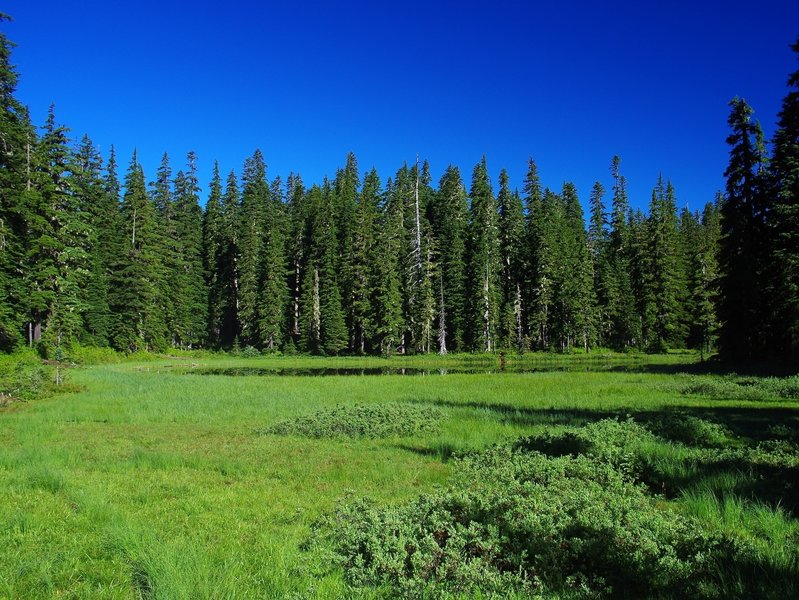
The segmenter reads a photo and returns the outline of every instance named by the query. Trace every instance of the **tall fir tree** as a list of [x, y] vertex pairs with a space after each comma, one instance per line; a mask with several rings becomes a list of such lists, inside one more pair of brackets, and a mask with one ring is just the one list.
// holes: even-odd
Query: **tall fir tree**
[[759, 124], [752, 121], [752, 110], [744, 100], [736, 98], [730, 102], [731, 110], [728, 123], [732, 131], [727, 140], [730, 150], [730, 161], [725, 174], [727, 180], [726, 195], [721, 207], [720, 272], [720, 290], [718, 312], [721, 323], [719, 334], [719, 352], [725, 359], [734, 361], [760, 356], [766, 349], [766, 326], [768, 319], [763, 299], [763, 275], [766, 259], [764, 246], [766, 230], [763, 182], [766, 157], [762, 131]]
[[530, 157], [523, 188], [526, 217], [526, 230], [527, 250], [526, 254], [527, 274], [524, 289], [526, 289], [527, 306], [523, 318], [531, 346], [536, 349], [544, 349], [547, 344], [546, 327], [551, 291], [549, 283], [545, 275], [545, 260], [548, 250], [543, 237], [546, 220], [544, 212], [544, 198], [537, 166], [534, 160]]
[[[10, 350], [21, 341], [20, 333], [28, 316], [26, 293], [23, 277], [26, 266], [24, 261], [26, 229], [26, 217], [25, 192], [30, 183], [31, 150], [35, 143], [35, 136], [28, 125], [27, 113], [15, 96], [18, 79], [17, 71], [10, 61], [13, 44], [0, 32], [0, 350]], [[10, 18], [0, 13], [0, 23]]]
[[341, 295], [348, 336], [348, 348], [353, 351], [355, 344], [354, 303], [354, 290], [357, 266], [354, 261], [353, 247], [355, 242], [358, 195], [360, 183], [357, 161], [354, 153], [349, 153], [344, 168], [338, 170], [334, 181], [330, 200], [336, 233], [337, 245], [332, 254], [333, 266], [337, 274], [337, 284]]
[[598, 181], [593, 184], [589, 202], [590, 209], [588, 239], [588, 246], [591, 259], [593, 286], [597, 304], [595, 327], [598, 345], [603, 346], [608, 345], [612, 338], [612, 330], [613, 324], [610, 313], [610, 304], [614, 283], [612, 276], [609, 254], [608, 216], [604, 202], [605, 187]]
[[208, 346], [217, 347], [221, 345], [222, 318], [223, 277], [220, 271], [221, 259], [225, 242], [223, 234], [222, 183], [217, 160], [214, 165], [208, 198], [203, 212], [202, 235], [203, 266], [205, 283], [207, 290], [207, 324], [206, 339]]
[[164, 310], [164, 299], [159, 291], [163, 288], [164, 268], [162, 261], [163, 249], [163, 240], [156, 207], [147, 195], [144, 173], [135, 150], [124, 181], [125, 190], [121, 207], [121, 233], [124, 239], [111, 282], [109, 301], [112, 310], [116, 316], [112, 338], [114, 346], [118, 349], [128, 351], [164, 349], [168, 344], [168, 336]]
[[[774, 205], [770, 215], [773, 260], [771, 264], [780, 266], [771, 272], [768, 286], [774, 305], [771, 331], [773, 332], [771, 343], [774, 353], [788, 354], [794, 357], [799, 356], [799, 69], [789, 76], [788, 85], [790, 90], [784, 99], [773, 141], [773, 155], [770, 165], [770, 190], [774, 198]], [[799, 39], [791, 47], [799, 58]]]
[[374, 324], [372, 309], [372, 301], [374, 282], [370, 274], [372, 264], [372, 255], [375, 251], [375, 241], [380, 195], [380, 181], [376, 170], [372, 169], [364, 179], [362, 190], [357, 198], [351, 262], [353, 268], [351, 281], [352, 301], [351, 311], [355, 353], [364, 354], [369, 348], [368, 343], [373, 334]]
[[499, 238], [497, 222], [497, 209], [488, 174], [485, 156], [473, 169], [472, 183], [470, 190], [470, 212], [468, 246], [468, 268], [469, 286], [466, 304], [469, 338], [469, 346], [476, 350], [490, 352], [496, 349], [499, 314], [500, 290], [500, 273]]
[[440, 277], [439, 288], [439, 336], [443, 332], [444, 346], [450, 351], [466, 351], [465, 338], [466, 322], [464, 312], [466, 293], [466, 247], [468, 218], [468, 206], [465, 188], [458, 168], [450, 165], [445, 171], [440, 181], [437, 193], [433, 201], [433, 235], [438, 240]]
[[648, 237], [648, 282], [652, 287], [650, 294], [653, 302], [653, 321], [647, 324], [649, 350], [662, 352], [672, 345], [681, 345], [680, 322], [680, 309], [681, 269], [678, 240], [676, 202], [673, 187], [670, 182], [664, 182], [661, 176], [652, 195], [647, 225]]
[[522, 316], [524, 304], [523, 299], [523, 288], [525, 281], [525, 255], [526, 247], [524, 213], [522, 201], [519, 194], [510, 190], [508, 172], [503, 169], [500, 174], [497, 199], [499, 216], [498, 226], [499, 230], [499, 244], [502, 269], [501, 280], [502, 295], [500, 314], [499, 345], [520, 352], [525, 351], [525, 339]]
[[196, 164], [196, 155], [190, 151], [187, 156], [187, 169], [178, 173], [174, 182], [174, 230], [178, 252], [178, 262], [179, 268], [172, 283], [180, 290], [179, 306], [177, 311], [177, 323], [175, 343], [178, 347], [190, 349], [204, 344], [207, 327], [208, 308], [203, 266], [202, 231], [202, 210], [199, 204], [199, 185]]
[[271, 187], [265, 212], [265, 237], [261, 250], [259, 277], [260, 284], [259, 293], [260, 299], [258, 308], [259, 336], [265, 349], [275, 351], [283, 346], [286, 327], [286, 305], [288, 301], [286, 243], [286, 217], [282, 194], [282, 183], [279, 177], [274, 180]]
[[239, 220], [239, 256], [237, 260], [239, 273], [238, 306], [239, 329], [242, 344], [261, 346], [258, 319], [260, 300], [259, 296], [262, 251], [266, 235], [266, 213], [269, 203], [270, 191], [266, 176], [266, 165], [259, 149], [245, 161], [242, 179], [243, 183], [242, 196]]
[[378, 217], [378, 228], [375, 238], [375, 249], [372, 255], [372, 302], [374, 337], [373, 346], [385, 355], [404, 350], [404, 326], [401, 288], [402, 284], [402, 266], [400, 258], [405, 250], [404, 240], [403, 204], [400, 197], [395, 192], [393, 183], [389, 178], [384, 196], [385, 201]]
[[626, 179], [620, 172], [620, 158], [614, 155], [611, 165], [611, 173], [614, 180], [608, 249], [608, 262], [613, 284], [608, 291], [608, 315], [612, 324], [613, 335], [609, 341], [612, 346], [620, 350], [641, 344], [641, 317], [636, 312], [636, 301], [631, 274], [632, 239], [629, 224], [630, 209], [627, 194]]
[[86, 248], [89, 270], [86, 285], [82, 290], [82, 300], [85, 306], [83, 317], [84, 342], [99, 346], [108, 346], [109, 340], [111, 314], [108, 298], [109, 276], [113, 258], [112, 237], [117, 235], [116, 225], [118, 205], [106, 192], [102, 171], [102, 158], [88, 136], [84, 136], [72, 159], [71, 188], [77, 199], [79, 211], [87, 218], [89, 247]]

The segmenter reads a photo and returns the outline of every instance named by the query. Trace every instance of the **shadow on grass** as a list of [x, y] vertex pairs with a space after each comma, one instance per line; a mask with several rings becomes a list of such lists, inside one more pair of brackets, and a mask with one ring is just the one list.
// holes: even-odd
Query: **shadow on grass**
[[[667, 444], [661, 442], [659, 446], [667, 451], [662, 454], [651, 448], [642, 450], [640, 480], [653, 491], [672, 498], [696, 491], [711, 493], [720, 499], [733, 495], [784, 509], [795, 517], [799, 516], [799, 465], [792, 454], [799, 439], [799, 410], [782, 408], [680, 407], [673, 409], [634, 412], [632, 417], [668, 442], [681, 442], [689, 452], [670, 452]], [[580, 427], [607, 418], [625, 420], [631, 414], [629, 410], [609, 411], [605, 410], [520, 408], [499, 404], [473, 402], [459, 402], [437, 399], [418, 402], [451, 409], [470, 409], [475, 411], [493, 413], [500, 421], [526, 427], [545, 426]], [[702, 420], [718, 425], [727, 430], [731, 436], [721, 443], [712, 444], [698, 436], [693, 443], [672, 436], [657, 425], [675, 417]], [[396, 447], [422, 456], [435, 457], [445, 462], [460, 452], [449, 442], [429, 447], [403, 444]], [[553, 455], [590, 453], [591, 449], [578, 440], [564, 436], [563, 443], [534, 449]]]

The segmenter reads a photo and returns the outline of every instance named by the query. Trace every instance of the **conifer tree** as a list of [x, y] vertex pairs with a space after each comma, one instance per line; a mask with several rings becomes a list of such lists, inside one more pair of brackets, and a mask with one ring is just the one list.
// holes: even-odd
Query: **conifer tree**
[[373, 335], [374, 322], [371, 305], [373, 293], [374, 282], [370, 274], [373, 252], [375, 252], [375, 239], [380, 197], [380, 181], [376, 170], [372, 169], [364, 179], [362, 190], [357, 199], [352, 254], [352, 322], [354, 337], [354, 351], [362, 354], [367, 351], [367, 342]]
[[[11, 51], [13, 44], [0, 32], [0, 350], [9, 350], [20, 341], [20, 332], [27, 315], [26, 291], [23, 283], [26, 224], [25, 192], [30, 180], [31, 149], [36, 143], [28, 126], [26, 111], [14, 96], [18, 80], [17, 71], [11, 63]], [[0, 23], [10, 18], [0, 13]]]
[[688, 343], [690, 347], [699, 348], [702, 353], [710, 353], [713, 347], [718, 325], [718, 319], [716, 314], [718, 266], [718, 246], [720, 233], [719, 208], [723, 199], [719, 194], [715, 203], [707, 203], [702, 213], [697, 239], [688, 256], [688, 291], [691, 301], [691, 316]]
[[372, 254], [373, 298], [374, 347], [379, 349], [382, 354], [387, 355], [404, 350], [404, 326], [401, 287], [402, 271], [400, 257], [405, 249], [403, 206], [401, 199], [395, 192], [393, 182], [389, 179], [386, 188], [384, 205], [378, 219], [378, 227], [375, 239], [375, 250]]
[[569, 322], [568, 333], [565, 346], [567, 349], [579, 344], [587, 353], [594, 344], [596, 339], [597, 304], [593, 284], [593, 273], [591, 256], [585, 226], [583, 211], [574, 184], [568, 182], [564, 184], [563, 193], [565, 216], [565, 238], [562, 253], [567, 262], [564, 274], [566, 281], [564, 288], [566, 293], [565, 298]]
[[306, 207], [306, 194], [300, 175], [290, 174], [287, 180], [287, 216], [288, 222], [287, 245], [287, 254], [289, 262], [289, 279], [290, 299], [288, 309], [289, 337], [287, 341], [289, 348], [296, 348], [300, 342], [300, 327], [301, 315], [300, 310], [302, 294], [301, 285], [306, 268], [307, 246], [307, 235], [309, 219]]
[[545, 237], [545, 227], [547, 223], [545, 212], [544, 197], [536, 163], [530, 157], [523, 189], [526, 212], [527, 263], [528, 267], [526, 285], [528, 302], [526, 321], [531, 344], [536, 349], [543, 349], [548, 346], [547, 325], [548, 315], [551, 298], [551, 282], [548, 278], [550, 248]]
[[320, 241], [318, 253], [319, 258], [318, 267], [319, 288], [320, 328], [321, 347], [326, 355], [336, 355], [346, 350], [348, 346], [348, 333], [339, 282], [337, 241], [341, 239], [337, 236], [336, 221], [337, 209], [329, 183], [325, 182], [322, 195], [323, 202], [319, 220], [315, 226], [318, 232], [316, 238]]
[[720, 272], [720, 291], [718, 312], [721, 323], [718, 342], [720, 354], [728, 360], [737, 360], [759, 356], [765, 349], [766, 314], [762, 296], [763, 286], [765, 223], [765, 209], [763, 197], [763, 172], [765, 165], [765, 151], [762, 131], [758, 123], [751, 120], [752, 110], [744, 100], [736, 98], [730, 102], [731, 110], [728, 123], [732, 131], [726, 140], [730, 147], [730, 162], [725, 174], [727, 180], [726, 195], [721, 207]]
[[337, 246], [331, 256], [337, 276], [338, 284], [346, 317], [346, 325], [348, 333], [348, 348], [354, 351], [355, 339], [354, 310], [354, 289], [357, 266], [354, 261], [353, 249], [356, 230], [356, 218], [358, 198], [358, 190], [360, 183], [356, 156], [349, 152], [344, 168], [339, 170], [333, 183], [333, 188], [331, 198], [331, 208], [333, 212]]
[[262, 250], [266, 234], [266, 214], [270, 193], [266, 175], [266, 165], [259, 149], [245, 161], [243, 173], [243, 186], [239, 224], [240, 238], [238, 263], [239, 267], [238, 310], [239, 327], [241, 342], [248, 345], [261, 346], [259, 333], [258, 316], [260, 301], [259, 288]]
[[84, 136], [72, 160], [72, 172], [70, 176], [70, 186], [78, 204], [78, 210], [87, 217], [89, 247], [86, 248], [89, 270], [86, 285], [82, 290], [82, 298], [85, 308], [83, 328], [85, 332], [84, 341], [93, 345], [104, 346], [109, 345], [109, 338], [111, 315], [108, 299], [109, 276], [112, 258], [111, 239], [119, 233], [115, 230], [118, 205], [107, 195], [102, 174], [102, 158], [88, 136]]
[[282, 184], [279, 176], [273, 183], [268, 199], [265, 215], [265, 238], [262, 245], [259, 274], [260, 290], [259, 288], [260, 300], [258, 308], [259, 336], [265, 349], [272, 351], [282, 347], [284, 341], [286, 305], [288, 299], [286, 245], [286, 221], [282, 196]]
[[36, 201], [30, 205], [29, 219], [31, 235], [27, 256], [30, 297], [34, 303], [35, 320], [43, 324], [43, 340], [49, 350], [78, 341], [82, 330], [83, 314], [86, 308], [84, 291], [89, 274], [89, 251], [91, 243], [90, 226], [85, 212], [79, 210], [78, 201], [71, 188], [70, 174], [72, 153], [69, 148], [66, 127], [56, 125], [54, 111], [51, 105], [43, 135], [36, 149], [37, 176], [34, 181], [36, 191], [28, 197]]
[[603, 199], [605, 192], [604, 186], [598, 180], [593, 186], [589, 202], [590, 212], [588, 238], [588, 246], [591, 259], [593, 286], [597, 304], [595, 327], [597, 342], [601, 347], [608, 344], [612, 338], [612, 322], [610, 314], [610, 300], [613, 290], [613, 283], [609, 260], [609, 239], [607, 226], [608, 222], [605, 205]]
[[165, 152], [157, 169], [155, 181], [150, 182], [150, 200], [156, 210], [157, 226], [154, 231], [153, 245], [158, 247], [160, 270], [157, 293], [162, 303], [162, 311], [170, 345], [177, 348], [181, 335], [181, 305], [183, 301], [184, 289], [183, 267], [175, 211], [175, 197], [173, 187], [173, 174], [168, 154]]
[[439, 329], [444, 324], [445, 347], [450, 351], [465, 351], [465, 323], [464, 307], [466, 295], [466, 272], [465, 268], [468, 215], [468, 207], [465, 189], [458, 168], [450, 165], [441, 178], [437, 193], [433, 201], [433, 234], [438, 242], [440, 279], [439, 300], [441, 307], [439, 318]]
[[629, 224], [629, 206], [626, 188], [626, 179], [620, 172], [620, 158], [614, 155], [610, 169], [614, 181], [608, 249], [608, 261], [613, 285], [608, 291], [608, 312], [612, 325], [613, 336], [610, 341], [612, 346], [621, 350], [641, 344], [641, 317], [636, 312], [636, 303], [631, 276], [632, 239]]
[[679, 312], [680, 264], [678, 241], [676, 205], [673, 186], [660, 177], [652, 195], [647, 226], [648, 233], [649, 283], [652, 287], [649, 293], [653, 302], [653, 321], [647, 324], [649, 348], [661, 353], [671, 345], [680, 343], [679, 330], [680, 316]]
[[468, 245], [468, 259], [469, 289], [466, 306], [468, 312], [469, 344], [473, 349], [490, 352], [496, 349], [499, 314], [500, 284], [500, 271], [499, 240], [497, 222], [497, 209], [487, 170], [485, 156], [474, 168], [470, 193], [470, 215]]
[[209, 194], [203, 214], [202, 235], [203, 264], [205, 283], [207, 290], [207, 309], [208, 313], [206, 338], [208, 346], [215, 347], [220, 347], [222, 324], [222, 279], [219, 267], [224, 245], [223, 233], [222, 186], [218, 160], [214, 165]]
[[191, 348], [204, 344], [208, 316], [207, 294], [203, 275], [202, 222], [202, 210], [199, 205], [199, 186], [194, 151], [187, 154], [187, 170], [178, 173], [174, 182], [175, 195], [173, 212], [175, 225], [174, 229], [179, 268], [173, 283], [180, 291], [177, 325], [177, 346], [184, 348]]
[[[771, 281], [768, 285], [774, 309], [769, 312], [774, 314], [772, 331], [774, 332], [772, 343], [774, 352], [788, 353], [793, 356], [799, 355], [799, 69], [789, 76], [788, 83], [790, 90], [784, 99], [773, 141], [773, 155], [770, 165], [771, 192], [774, 196], [774, 206], [770, 215], [771, 227], [770, 235], [773, 239], [773, 265], [779, 265], [778, 269], [772, 272]], [[799, 58], [799, 39], [791, 47]]]
[[125, 190], [121, 207], [121, 233], [124, 237], [122, 248], [112, 279], [109, 296], [109, 303], [116, 316], [112, 338], [115, 348], [126, 351], [147, 350], [160, 350], [169, 345], [163, 305], [165, 299], [159, 294], [163, 286], [164, 270], [162, 261], [163, 244], [157, 210], [147, 194], [144, 173], [135, 150], [125, 178]]
[[502, 293], [500, 331], [500, 346], [523, 352], [525, 348], [525, 339], [522, 320], [523, 304], [522, 292], [525, 274], [525, 234], [524, 213], [521, 197], [515, 192], [510, 191], [507, 171], [503, 169], [500, 173], [498, 194], [497, 198], [499, 215], [499, 238], [502, 269]]

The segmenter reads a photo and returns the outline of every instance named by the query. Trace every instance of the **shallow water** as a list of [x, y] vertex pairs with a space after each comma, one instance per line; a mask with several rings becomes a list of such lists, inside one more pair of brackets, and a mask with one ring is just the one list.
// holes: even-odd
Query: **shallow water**
[[369, 376], [392, 375], [415, 376], [441, 376], [451, 374], [494, 374], [499, 375], [511, 373], [578, 372], [609, 372], [613, 371], [632, 372], [639, 371], [643, 365], [599, 362], [572, 362], [566, 363], [552, 363], [518, 366], [510, 365], [502, 366], [482, 366], [414, 367], [396, 367], [392, 366], [372, 367], [306, 367], [302, 368], [286, 367], [198, 367], [188, 370], [178, 371], [182, 374], [216, 375], [227, 376], [305, 376], [314, 377], [337, 376]]

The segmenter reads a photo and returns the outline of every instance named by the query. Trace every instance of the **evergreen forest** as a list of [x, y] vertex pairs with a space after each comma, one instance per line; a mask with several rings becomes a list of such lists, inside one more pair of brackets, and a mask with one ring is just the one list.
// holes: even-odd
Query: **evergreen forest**
[[45, 124], [37, 126], [15, 94], [19, 75], [13, 65], [11, 41], [0, 35], [0, 347], [7, 352], [20, 345], [37, 346], [45, 357], [76, 344], [113, 348], [120, 351], [253, 347], [259, 350], [321, 354], [393, 354], [594, 349], [661, 351], [690, 347], [734, 360], [799, 354], [799, 69], [791, 75], [774, 136], [767, 142], [750, 106], [738, 97], [730, 102], [726, 189], [698, 210], [689, 210], [665, 175], [654, 181], [647, 212], [631, 207], [621, 158], [611, 157], [606, 184], [596, 181], [586, 202], [569, 181], [559, 189], [543, 188], [535, 161], [530, 157], [522, 190], [512, 188], [506, 170], [492, 173], [484, 156], [468, 174], [450, 165], [436, 183], [427, 162], [414, 159], [389, 175], [363, 170], [352, 153], [332, 179], [306, 183], [297, 172], [283, 177], [267, 172], [267, 156], [257, 149], [237, 173], [214, 168], [209, 189], [201, 193], [194, 152], [177, 163], [165, 153], [157, 172], [145, 174], [138, 157], [102, 156], [88, 135], [76, 140], [51, 107]]

